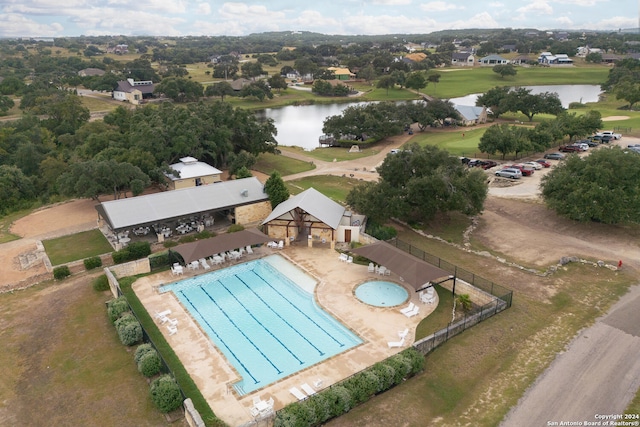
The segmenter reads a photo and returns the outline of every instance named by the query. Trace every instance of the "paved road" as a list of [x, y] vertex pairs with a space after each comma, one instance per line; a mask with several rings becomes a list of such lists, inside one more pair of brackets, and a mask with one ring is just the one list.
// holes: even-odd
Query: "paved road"
[[573, 341], [567, 351], [559, 355], [553, 363], [529, 390], [514, 409], [509, 413], [501, 424], [501, 427], [532, 427], [554, 425], [552, 422], [582, 422], [574, 425], [586, 425], [585, 421], [596, 422], [604, 419], [595, 417], [600, 414], [622, 414], [640, 386], [640, 312], [637, 308], [640, 304], [640, 284], [632, 288], [606, 315], [597, 321], [595, 325], [581, 332]]

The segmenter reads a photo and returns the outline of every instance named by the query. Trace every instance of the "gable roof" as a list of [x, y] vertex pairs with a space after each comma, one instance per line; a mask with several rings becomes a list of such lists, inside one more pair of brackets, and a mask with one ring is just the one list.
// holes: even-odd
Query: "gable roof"
[[112, 230], [118, 230], [139, 225], [161, 222], [195, 214], [266, 201], [268, 197], [264, 192], [262, 183], [255, 177], [250, 177], [194, 187], [128, 198], [104, 202], [96, 206], [101, 217], [108, 223]]
[[186, 264], [218, 253], [243, 248], [249, 245], [265, 243], [273, 239], [254, 228], [231, 233], [225, 233], [212, 238], [200, 240], [180, 245], [171, 249], [181, 255]]
[[479, 106], [457, 105], [457, 104], [453, 106], [463, 118], [468, 121], [474, 120], [478, 120], [478, 119], [484, 111], [485, 107]]
[[218, 174], [223, 173], [220, 170], [208, 164], [199, 161], [193, 157], [188, 156], [180, 159], [181, 162], [170, 165], [171, 168], [179, 173], [179, 178], [171, 174], [167, 174], [167, 177], [172, 180], [186, 179]]
[[151, 82], [134, 82], [130, 79], [131, 80], [118, 81], [117, 87], [114, 91], [130, 93], [135, 90], [139, 90], [142, 94], [152, 94], [154, 90], [154, 84]]
[[480, 59], [481, 62], [492, 61], [506, 61], [506, 59], [496, 54], [491, 54]]
[[474, 55], [472, 53], [464, 52], [453, 52], [452, 55], [452, 60], [460, 60], [464, 61], [468, 60], [469, 57]]
[[290, 212], [298, 207], [334, 229], [337, 229], [346, 209], [341, 205], [311, 187], [295, 196], [292, 197], [276, 206], [268, 217], [261, 224], [265, 224], [275, 219], [292, 219]]

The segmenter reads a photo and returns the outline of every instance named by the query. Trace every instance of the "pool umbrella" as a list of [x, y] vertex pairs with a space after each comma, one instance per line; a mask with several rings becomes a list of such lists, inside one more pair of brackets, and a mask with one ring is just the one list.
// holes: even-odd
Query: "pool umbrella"
[[453, 278], [453, 275], [447, 271], [426, 262], [384, 241], [378, 241], [378, 242], [365, 246], [360, 247], [351, 251], [383, 266], [400, 276], [405, 282], [409, 284], [417, 291], [427, 287], [429, 282], [441, 282], [449, 278]]

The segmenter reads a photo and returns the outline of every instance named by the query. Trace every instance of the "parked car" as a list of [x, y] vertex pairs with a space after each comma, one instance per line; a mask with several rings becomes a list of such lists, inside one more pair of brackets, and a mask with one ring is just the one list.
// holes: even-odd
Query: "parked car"
[[560, 146], [559, 149], [560, 152], [569, 153], [577, 153], [582, 151], [582, 149], [580, 147], [571, 145], [563, 145], [565, 146]]
[[600, 145], [598, 141], [592, 140], [587, 140], [589, 139], [585, 140], [584, 139], [584, 144], [585, 143], [590, 147], [596, 147]]
[[528, 161], [530, 162], [524, 162], [521, 164], [527, 168], [532, 168], [535, 170], [539, 170], [543, 168], [543, 166], [542, 165], [538, 163], [533, 161]]
[[529, 176], [533, 175], [534, 171], [533, 169], [529, 169], [524, 167], [524, 166], [516, 164], [512, 165], [505, 166], [508, 168], [513, 168], [517, 169], [521, 171], [522, 176]]
[[610, 136], [594, 135], [588, 138], [591, 140], [600, 143], [608, 143], [614, 138]]
[[495, 175], [501, 177], [513, 179], [519, 179], [522, 177], [522, 173], [519, 169], [513, 168], [505, 168], [495, 172]]
[[618, 140], [622, 138], [622, 136], [620, 133], [616, 133], [612, 131], [601, 131], [603, 132], [596, 133], [596, 136], [606, 137], [610, 137], [613, 139]]
[[589, 145], [585, 143], [580, 142], [576, 142], [570, 145], [578, 147], [582, 150], [580, 151], [586, 151], [589, 149]]
[[535, 161], [545, 168], [549, 168], [551, 165], [551, 163], [550, 163], [544, 159], [539, 159]]
[[559, 160], [561, 160], [565, 158], [565, 155], [559, 152], [555, 152], [557, 153], [548, 153], [544, 155], [544, 159]]
[[496, 162], [492, 160], [476, 160], [473, 166], [477, 167], [481, 167], [482, 169], [487, 170], [493, 167], [497, 166], [497, 162]]

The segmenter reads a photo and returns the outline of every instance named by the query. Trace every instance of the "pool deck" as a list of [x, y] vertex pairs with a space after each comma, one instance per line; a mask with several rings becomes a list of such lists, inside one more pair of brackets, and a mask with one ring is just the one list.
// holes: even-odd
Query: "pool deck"
[[[396, 307], [373, 307], [360, 302], [354, 295], [355, 288], [363, 282], [382, 278], [376, 274], [367, 272], [367, 266], [346, 263], [339, 261], [337, 252], [328, 248], [314, 248], [291, 246], [281, 250], [275, 250], [265, 247], [257, 248], [252, 255], [246, 256], [236, 263], [246, 262], [265, 256], [278, 253], [304, 270], [319, 281], [314, 294], [319, 305], [359, 336], [364, 342], [360, 345], [309, 368], [291, 375], [257, 391], [240, 397], [232, 389], [231, 384], [239, 380], [237, 373], [199, 327], [171, 292], [159, 294], [156, 290], [157, 286], [183, 279], [172, 275], [170, 271], [147, 276], [136, 281], [133, 286], [134, 291], [151, 316], [165, 310], [171, 310], [170, 318], [178, 320], [178, 332], [170, 336], [167, 327], [158, 325], [168, 342], [187, 370], [216, 415], [228, 424], [234, 426], [246, 423], [253, 419], [250, 413], [253, 397], [258, 395], [264, 399], [273, 398], [275, 402], [274, 409], [278, 410], [297, 399], [288, 390], [306, 383], [312, 386], [318, 380], [322, 381], [321, 389], [337, 382], [400, 351], [413, 343], [416, 325], [434, 310], [437, 304], [423, 304], [410, 286], [403, 284], [397, 274], [392, 273], [383, 279], [403, 285], [409, 292], [409, 299], [420, 307], [420, 315], [408, 318], [398, 311], [410, 301]], [[408, 327], [410, 331], [403, 348], [388, 348], [387, 341], [398, 341], [398, 332]], [[207, 270], [185, 271], [184, 278], [223, 268], [225, 265]]]

